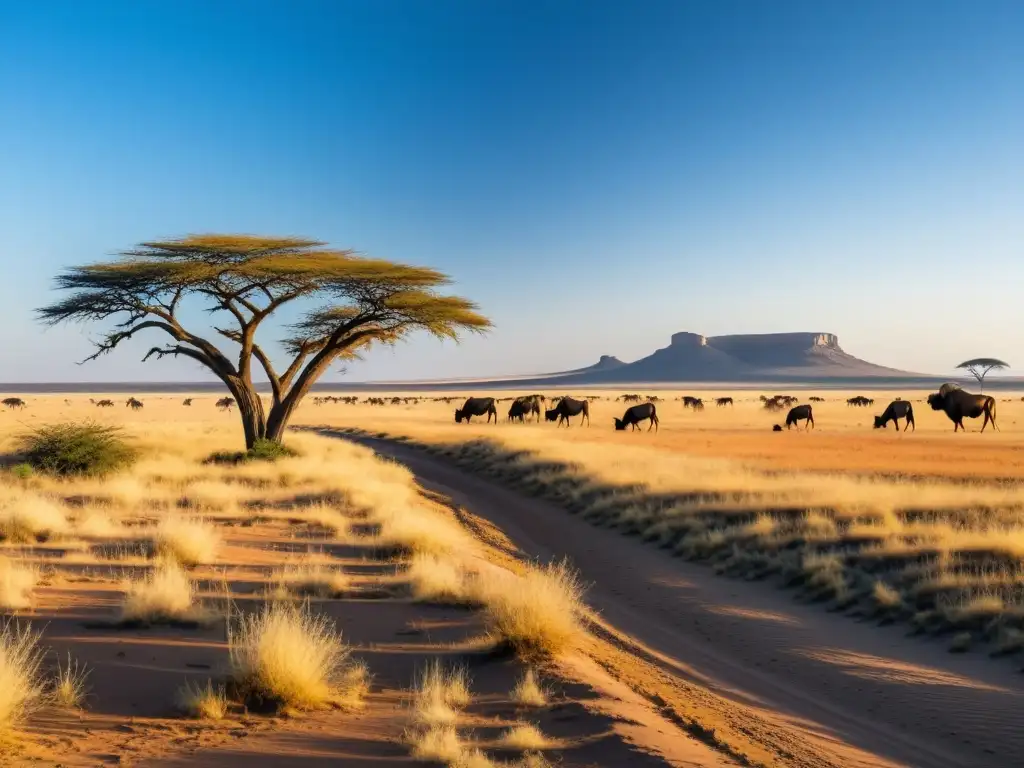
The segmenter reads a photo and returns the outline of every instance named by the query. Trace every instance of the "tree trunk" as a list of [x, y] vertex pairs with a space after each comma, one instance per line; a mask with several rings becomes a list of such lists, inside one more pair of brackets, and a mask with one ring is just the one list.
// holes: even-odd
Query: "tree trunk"
[[257, 392], [250, 386], [240, 385], [236, 394], [236, 398], [242, 420], [247, 450], [253, 448], [257, 440], [266, 438], [266, 419], [263, 404]]
[[272, 407], [266, 424], [265, 435], [266, 439], [281, 443], [288, 423], [291, 417], [294, 406], [294, 402], [289, 397], [283, 400]]

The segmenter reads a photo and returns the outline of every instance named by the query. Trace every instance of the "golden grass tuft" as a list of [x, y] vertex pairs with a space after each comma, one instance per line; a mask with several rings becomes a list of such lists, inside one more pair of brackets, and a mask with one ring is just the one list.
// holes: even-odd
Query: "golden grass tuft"
[[272, 579], [275, 585], [275, 593], [322, 598], [332, 598], [340, 596], [349, 589], [350, 579], [339, 567], [313, 562], [308, 562], [287, 566], [273, 575]]
[[463, 568], [450, 558], [445, 558], [425, 553], [417, 553], [410, 559], [405, 575], [408, 581], [409, 589], [414, 599], [424, 602], [443, 603], [459, 605], [472, 603], [467, 575]]
[[343, 642], [340, 633], [328, 617], [311, 613], [308, 605], [296, 606], [284, 603], [268, 603], [258, 612], [241, 616], [229, 626], [229, 648], [233, 683], [245, 699], [271, 703], [286, 709], [311, 709], [333, 704], [354, 704], [355, 695], [365, 687], [365, 677], [353, 673], [354, 667], [349, 664], [350, 650]]
[[187, 683], [178, 691], [177, 704], [180, 710], [190, 717], [206, 720], [221, 720], [225, 718], [228, 712], [228, 703], [224, 687], [214, 687], [212, 681], [207, 680], [205, 685], [199, 685], [191, 682]]
[[44, 702], [45, 689], [40, 672], [43, 653], [38, 643], [39, 635], [31, 631], [30, 625], [20, 626], [12, 620], [8, 620], [0, 626], [0, 735], [22, 722]]
[[572, 647], [581, 633], [580, 616], [583, 608], [582, 595], [584, 590], [575, 572], [565, 560], [544, 566], [529, 568], [521, 577], [511, 579], [503, 578], [495, 580], [495, 586], [489, 585], [485, 579], [480, 586], [485, 604], [484, 613], [487, 625], [497, 640], [509, 646], [524, 659], [554, 656], [567, 651]]
[[58, 660], [58, 667], [50, 699], [58, 706], [68, 709], [80, 708], [83, 704], [88, 690], [87, 682], [90, 671], [85, 666], [72, 658], [69, 652], [66, 664], [61, 664]]
[[510, 699], [515, 703], [521, 706], [536, 707], [543, 707], [547, 705], [551, 694], [540, 684], [533, 669], [529, 667], [519, 679], [510, 693]]
[[121, 609], [121, 621], [127, 623], [157, 624], [161, 623], [196, 622], [206, 618], [202, 610], [196, 603], [196, 589], [187, 572], [175, 560], [162, 560], [141, 579], [128, 583]]
[[434, 659], [419, 672], [413, 694], [413, 719], [415, 723], [426, 726], [447, 725], [455, 723], [458, 719], [460, 710], [469, 704], [471, 699], [469, 674], [465, 667], [455, 666], [446, 669], [439, 660]]
[[504, 748], [526, 751], [536, 751], [553, 748], [555, 744], [544, 735], [535, 725], [528, 723], [518, 723], [502, 734], [497, 742]]
[[0, 538], [13, 543], [31, 543], [38, 540], [46, 540], [64, 533], [68, 530], [68, 520], [63, 507], [43, 497], [32, 494], [23, 494], [4, 499], [0, 508]]
[[192, 566], [214, 562], [221, 540], [220, 534], [215, 526], [203, 520], [168, 515], [159, 522], [152, 533], [152, 546], [157, 555], [174, 558], [183, 565]]
[[872, 592], [873, 601], [881, 608], [888, 609], [899, 607], [902, 603], [902, 598], [899, 592], [885, 582], [879, 580], [875, 582]]
[[9, 611], [17, 611], [31, 607], [34, 588], [38, 582], [39, 576], [37, 569], [32, 566], [19, 563], [7, 557], [0, 556], [0, 610]]
[[406, 735], [410, 743], [412, 756], [419, 760], [440, 762], [450, 766], [460, 765], [460, 761], [464, 759], [466, 754], [466, 749], [454, 726], [448, 725], [434, 725], [427, 728], [413, 731]]

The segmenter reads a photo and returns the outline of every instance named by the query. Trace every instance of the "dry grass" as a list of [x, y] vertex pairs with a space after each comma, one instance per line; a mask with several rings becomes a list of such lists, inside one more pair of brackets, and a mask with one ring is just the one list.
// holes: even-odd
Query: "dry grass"
[[205, 686], [189, 682], [178, 692], [177, 703], [180, 710], [190, 717], [206, 720], [221, 720], [225, 718], [228, 712], [228, 703], [224, 687], [214, 687], [212, 681], [207, 680]]
[[58, 663], [57, 673], [53, 685], [51, 696], [52, 701], [58, 706], [68, 709], [76, 709], [83, 706], [88, 690], [87, 683], [90, 671], [76, 660], [73, 660], [69, 652], [66, 663]]
[[349, 589], [350, 579], [339, 567], [317, 562], [306, 562], [289, 565], [273, 574], [272, 580], [275, 585], [275, 595], [293, 595], [305, 597], [332, 598], [340, 596]]
[[35, 567], [17, 562], [4, 556], [0, 556], [0, 610], [7, 611], [19, 611], [31, 607], [33, 591], [39, 579], [39, 573]]
[[533, 669], [528, 667], [510, 693], [510, 699], [515, 703], [521, 706], [534, 707], [543, 707], [547, 705], [551, 694], [540, 684]]
[[166, 516], [157, 524], [152, 534], [152, 546], [158, 556], [174, 558], [183, 565], [190, 566], [214, 562], [221, 540], [220, 534], [213, 525], [203, 520], [173, 516]]
[[527, 723], [518, 723], [500, 735], [498, 742], [503, 748], [525, 751], [537, 751], [554, 748], [556, 745], [541, 732], [535, 725]]
[[126, 623], [158, 624], [163, 623], [190, 623], [204, 620], [207, 616], [196, 603], [196, 589], [188, 574], [176, 561], [165, 560], [160, 562], [141, 579], [131, 582], [127, 586], [124, 600], [121, 607], [121, 620]]
[[439, 762], [449, 766], [458, 765], [465, 758], [466, 749], [458, 734], [457, 730], [452, 725], [434, 725], [427, 728], [413, 731], [407, 735], [413, 757], [419, 760]]
[[0, 625], [0, 735], [23, 722], [45, 699], [45, 689], [40, 671], [43, 655], [38, 643], [39, 637], [28, 625], [19, 625], [10, 619]]
[[467, 670], [461, 666], [445, 668], [439, 660], [434, 660], [421, 670], [417, 678], [413, 694], [413, 721], [418, 725], [429, 727], [454, 724], [459, 719], [459, 711], [471, 702], [470, 683]]
[[353, 698], [365, 688], [365, 682], [361, 676], [352, 674], [352, 667], [349, 662], [350, 650], [343, 642], [340, 633], [328, 617], [313, 614], [307, 605], [299, 606], [274, 602], [264, 606], [259, 612], [241, 616], [230, 627], [230, 655], [233, 683], [246, 700], [268, 702], [285, 709], [312, 709], [332, 704], [353, 703]]
[[31, 493], [13, 494], [0, 502], [0, 538], [13, 543], [30, 543], [50, 539], [64, 533], [68, 528], [68, 523], [64, 508], [48, 499]]
[[582, 610], [583, 589], [576, 574], [566, 561], [527, 569], [522, 576], [512, 579], [503, 578], [489, 584], [485, 582], [480, 585], [485, 604], [485, 619], [491, 632], [500, 643], [507, 645], [523, 658], [534, 658], [558, 655], [572, 648], [582, 631], [579, 621]]
[[473, 592], [468, 574], [462, 566], [450, 558], [443, 558], [432, 554], [418, 553], [411, 558], [404, 575], [408, 582], [409, 589], [414, 599], [425, 602], [460, 605], [473, 603]]

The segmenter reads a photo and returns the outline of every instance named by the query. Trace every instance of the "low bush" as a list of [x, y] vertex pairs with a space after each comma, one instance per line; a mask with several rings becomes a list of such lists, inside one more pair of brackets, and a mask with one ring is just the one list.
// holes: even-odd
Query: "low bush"
[[37, 570], [31, 566], [21, 564], [4, 556], [0, 556], [0, 611], [13, 611], [22, 610], [30, 607], [32, 602], [32, 594], [39, 577]]
[[203, 462], [209, 464], [236, 465], [251, 461], [267, 461], [272, 462], [281, 459], [299, 456], [298, 452], [282, 443], [266, 439], [258, 439], [252, 447], [245, 451], [220, 451], [212, 454]]
[[39, 636], [28, 626], [21, 626], [9, 619], [0, 626], [0, 735], [19, 724], [44, 701], [45, 690], [40, 671], [43, 656], [43, 652], [38, 643]]
[[182, 567], [171, 559], [162, 562], [142, 579], [128, 584], [121, 610], [121, 622], [126, 623], [153, 624], [194, 623], [204, 618], [201, 611], [195, 602], [195, 587]]
[[26, 464], [35, 470], [60, 477], [79, 476], [101, 476], [110, 474], [130, 466], [138, 458], [138, 451], [125, 440], [119, 428], [90, 422], [80, 423], [61, 423], [46, 425], [21, 435], [16, 448]]

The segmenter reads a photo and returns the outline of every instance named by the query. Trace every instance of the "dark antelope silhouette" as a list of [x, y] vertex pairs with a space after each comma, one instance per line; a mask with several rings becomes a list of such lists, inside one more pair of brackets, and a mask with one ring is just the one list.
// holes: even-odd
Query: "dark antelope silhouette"
[[545, 399], [544, 395], [534, 394], [516, 398], [510, 408], [509, 415], [509, 419], [517, 419], [522, 421], [531, 416], [535, 416], [539, 423], [541, 419], [541, 405]]
[[183, 400], [183, 406], [189, 407], [193, 404], [192, 403], [193, 398], [187, 398]]
[[616, 430], [620, 431], [624, 430], [627, 426], [631, 426], [632, 430], [636, 430], [640, 421], [646, 420], [650, 421], [648, 432], [653, 427], [657, 430], [659, 423], [656, 411], [656, 407], [652, 402], [633, 406], [626, 410], [622, 419], [616, 418], [614, 420]]
[[967, 418], [977, 418], [984, 415], [981, 433], [991, 421], [994, 430], [998, 430], [996, 423], [996, 401], [992, 396], [968, 393], [954, 384], [943, 384], [939, 391], [928, 396], [927, 401], [933, 410], [945, 412], [948, 417], [954, 424], [954, 433], [960, 429], [967, 431], [962, 419]]
[[95, 402], [95, 406], [103, 408], [108, 407], [112, 407], [115, 405], [113, 401], [109, 399], [103, 399]]
[[570, 417], [582, 414], [580, 424], [582, 425], [585, 419], [589, 427], [590, 422], [589, 413], [589, 403], [585, 400], [577, 400], [567, 396], [560, 399], [555, 408], [545, 411], [545, 417], [547, 421], [557, 421], [559, 427], [564, 419], [566, 427], [570, 426]]
[[905, 430], [911, 428], [916, 432], [916, 427], [912, 405], [909, 401], [898, 399], [890, 403], [881, 416], [874, 416], [874, 428], [886, 428], [888, 422], [891, 420], [894, 424], [896, 431], [900, 431], [899, 422], [900, 417], [906, 419]]
[[16, 397], [11, 397], [3, 399], [2, 404], [8, 408], [16, 409], [20, 409], [24, 408], [26, 404], [25, 401], [20, 398]]
[[138, 410], [144, 407], [144, 404], [139, 400], [131, 396], [126, 402], [126, 407], [130, 407], [134, 410]]
[[797, 425], [797, 422], [802, 420], [806, 422], [805, 427], [807, 429], [814, 427], [813, 415], [811, 406], [806, 404], [793, 407], [789, 412], [786, 419], [786, 426], [789, 430], [793, 425]]
[[731, 406], [734, 405], [734, 401], [732, 397], [720, 397], [715, 400], [717, 406], [721, 407], [727, 405]]
[[496, 424], [498, 421], [497, 411], [494, 397], [478, 398], [470, 397], [465, 402], [462, 408], [455, 410], [455, 419], [456, 423], [461, 423], [464, 419], [468, 424], [473, 416], [480, 416], [487, 415], [487, 423], [490, 423], [492, 415]]
[[235, 400], [230, 397], [225, 397], [220, 399], [215, 403], [216, 407], [222, 410], [227, 411], [231, 409], [235, 404]]
[[868, 407], [874, 403], [874, 399], [861, 396], [855, 396], [847, 400], [847, 405], [857, 407]]

